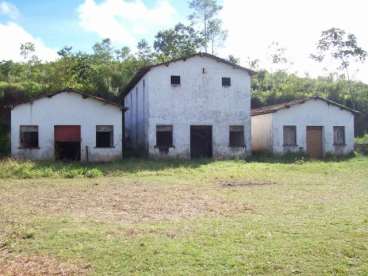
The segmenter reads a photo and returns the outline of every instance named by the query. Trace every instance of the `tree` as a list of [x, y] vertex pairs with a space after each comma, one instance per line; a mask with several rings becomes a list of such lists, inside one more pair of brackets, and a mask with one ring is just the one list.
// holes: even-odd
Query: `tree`
[[279, 43], [280, 42], [273, 41], [268, 47], [270, 61], [272, 65], [273, 69], [271, 69], [271, 71], [275, 69], [277, 70], [275, 71], [287, 71], [288, 67], [290, 64], [288, 59], [286, 56], [286, 48], [282, 47]]
[[67, 46], [64, 46], [62, 49], [57, 52], [57, 53], [59, 56], [64, 58], [69, 57], [72, 55], [72, 47], [70, 46], [71, 47]]
[[130, 56], [131, 52], [130, 48], [126, 46], [123, 47], [119, 50], [117, 50], [115, 51], [117, 60], [125, 61], [123, 60], [125, 60]]
[[20, 53], [23, 58], [25, 61], [29, 61], [29, 60], [31, 57], [35, 52], [35, 46], [34, 44], [30, 42], [25, 42], [27, 43], [21, 44], [20, 49]]
[[222, 30], [222, 21], [217, 18], [219, 11], [222, 10], [222, 6], [218, 5], [216, 0], [192, 0], [189, 3], [190, 10], [191, 8], [193, 13], [189, 16], [192, 26], [199, 26], [200, 32], [203, 38], [205, 52], [208, 53], [209, 44], [213, 45], [212, 46], [212, 55], [215, 51], [215, 46], [218, 41], [223, 41], [226, 37], [226, 32]]
[[139, 59], [143, 64], [143, 65], [147, 65], [151, 63], [152, 61], [152, 52], [151, 48], [148, 43], [145, 39], [142, 39], [142, 40], [138, 42], [137, 48], [138, 52], [137, 54]]
[[343, 71], [348, 81], [350, 80], [350, 75], [349, 68], [353, 62], [364, 62], [367, 56], [367, 52], [362, 48], [358, 44], [355, 34], [347, 33], [343, 30], [338, 28], [331, 28], [327, 30], [322, 32], [320, 39], [317, 45], [317, 53], [311, 55], [311, 58], [318, 62], [322, 62], [324, 60], [329, 56], [330, 57], [338, 62], [337, 71]]
[[[356, 36], [350, 33], [346, 33], [344, 30], [337, 28], [331, 28], [327, 30], [322, 32], [320, 39], [317, 45], [317, 53], [311, 55], [311, 58], [318, 62], [322, 62], [328, 57], [329, 57], [338, 62], [337, 70], [343, 73], [348, 82], [348, 90], [352, 101], [356, 97], [355, 92], [352, 88], [350, 81], [351, 76], [350, 71], [350, 67], [352, 63], [357, 63], [366, 61], [367, 53], [363, 48], [361, 48], [358, 44]], [[351, 107], [356, 108], [356, 106], [354, 105]]]
[[216, 48], [219, 47], [223, 46], [224, 43], [227, 38], [228, 32], [224, 30], [222, 30], [222, 21], [219, 19], [214, 19], [210, 21], [209, 20], [208, 31], [208, 36], [209, 42], [211, 49], [211, 53], [214, 54], [216, 53]]
[[259, 71], [260, 65], [260, 60], [258, 59], [253, 59], [249, 57], [247, 57], [247, 61], [249, 68], [257, 71], [258, 69]]
[[172, 29], [167, 30], [158, 32], [155, 38], [154, 44], [154, 48], [157, 53], [158, 61], [164, 62], [171, 59], [174, 59], [186, 56], [191, 55], [197, 52], [203, 44], [203, 41], [199, 33], [189, 26], [179, 23]]
[[108, 38], [104, 39], [101, 41], [103, 42], [97, 43], [93, 46], [94, 56], [101, 61], [105, 62], [109, 62], [112, 60], [113, 56], [113, 49], [111, 44], [111, 40]]
[[228, 59], [231, 63], [239, 65], [238, 64], [240, 63], [240, 59], [235, 57], [236, 56], [230, 55], [229, 55]]

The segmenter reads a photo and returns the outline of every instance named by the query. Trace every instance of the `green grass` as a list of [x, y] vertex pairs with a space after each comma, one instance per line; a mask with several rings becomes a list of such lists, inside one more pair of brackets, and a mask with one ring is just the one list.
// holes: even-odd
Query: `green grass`
[[235, 161], [199, 162], [130, 160], [117, 163], [85, 166], [78, 164], [67, 165], [62, 164], [4, 161], [0, 166], [0, 248], [5, 248], [7, 260], [19, 255], [26, 257], [39, 256], [56, 259], [60, 264], [73, 264], [80, 268], [88, 268], [87, 273], [99, 275], [103, 274], [124, 275], [130, 274], [157, 275], [236, 274], [265, 275], [368, 275], [368, 158], [359, 156], [346, 160], [325, 162], [321, 161], [281, 160], [264, 159], [256, 162]]
[[361, 144], [368, 144], [368, 134], [365, 135], [360, 137], [357, 137], [356, 139], [356, 143]]

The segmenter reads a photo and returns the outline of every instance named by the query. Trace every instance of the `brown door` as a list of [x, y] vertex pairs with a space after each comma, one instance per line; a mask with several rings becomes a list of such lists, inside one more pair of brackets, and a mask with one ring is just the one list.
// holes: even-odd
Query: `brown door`
[[308, 127], [307, 128], [307, 151], [308, 155], [312, 158], [322, 158], [323, 154], [323, 147], [322, 138], [323, 128], [318, 126], [310, 126]]

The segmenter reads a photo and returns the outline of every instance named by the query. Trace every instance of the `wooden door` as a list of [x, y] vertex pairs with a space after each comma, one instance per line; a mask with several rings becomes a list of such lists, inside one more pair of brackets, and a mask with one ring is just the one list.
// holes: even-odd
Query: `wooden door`
[[212, 126], [191, 126], [190, 133], [190, 141], [191, 157], [192, 159], [197, 158], [212, 158], [213, 154], [212, 143]]
[[323, 133], [323, 128], [319, 126], [311, 126], [307, 127], [307, 151], [308, 155], [312, 158], [322, 158], [323, 156], [323, 139], [322, 141]]

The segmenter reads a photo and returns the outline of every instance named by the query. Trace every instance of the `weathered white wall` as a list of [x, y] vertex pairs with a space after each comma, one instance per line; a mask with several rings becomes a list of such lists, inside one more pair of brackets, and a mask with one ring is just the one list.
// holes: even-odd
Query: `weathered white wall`
[[[11, 145], [12, 155], [17, 158], [21, 158], [39, 160], [54, 160], [54, 125], [81, 125], [81, 157], [82, 161], [86, 161], [86, 145], [89, 148], [89, 161], [106, 161], [122, 158], [122, 112], [119, 107], [111, 105], [89, 98], [83, 99], [81, 95], [71, 92], [65, 92], [56, 95], [50, 98], [46, 97], [35, 101], [31, 103], [22, 104], [15, 107], [11, 112]], [[38, 125], [39, 129], [39, 149], [20, 149], [20, 136], [19, 131], [21, 125]], [[114, 148], [96, 148], [96, 125], [114, 125]]]
[[[146, 87], [146, 108], [147, 128], [146, 139], [149, 155], [157, 157], [161, 155], [156, 147], [156, 125], [173, 125], [173, 139], [174, 147], [170, 149], [168, 157], [190, 158], [190, 125], [213, 125], [213, 153], [215, 158], [232, 157], [242, 157], [249, 153], [251, 145], [250, 92], [250, 77], [247, 72], [206, 57], [194, 57], [184, 61], [180, 61], [153, 68], [145, 77]], [[244, 125], [246, 148], [229, 148], [229, 129], [231, 125]], [[170, 81], [171, 75], [181, 75], [181, 85], [173, 88]], [[222, 77], [231, 77], [231, 87], [227, 88], [222, 87]], [[135, 87], [126, 98], [127, 100], [134, 91]]]
[[255, 151], [267, 152], [266, 151], [272, 152], [272, 121], [273, 115], [271, 112], [270, 114], [266, 114], [255, 116], [252, 117], [252, 150]]
[[[283, 153], [287, 151], [297, 151], [301, 150], [306, 151], [307, 147], [306, 134], [306, 130], [307, 126], [323, 126], [323, 149], [324, 153], [344, 154], [351, 153], [354, 149], [354, 115], [350, 112], [328, 104], [321, 100], [310, 100], [303, 104], [293, 106], [287, 109], [280, 110], [273, 114], [273, 125], [272, 129], [273, 137], [273, 149], [275, 153]], [[297, 146], [284, 148], [283, 144], [283, 125], [297, 125]], [[345, 126], [346, 146], [335, 146], [333, 143], [333, 126]]]

